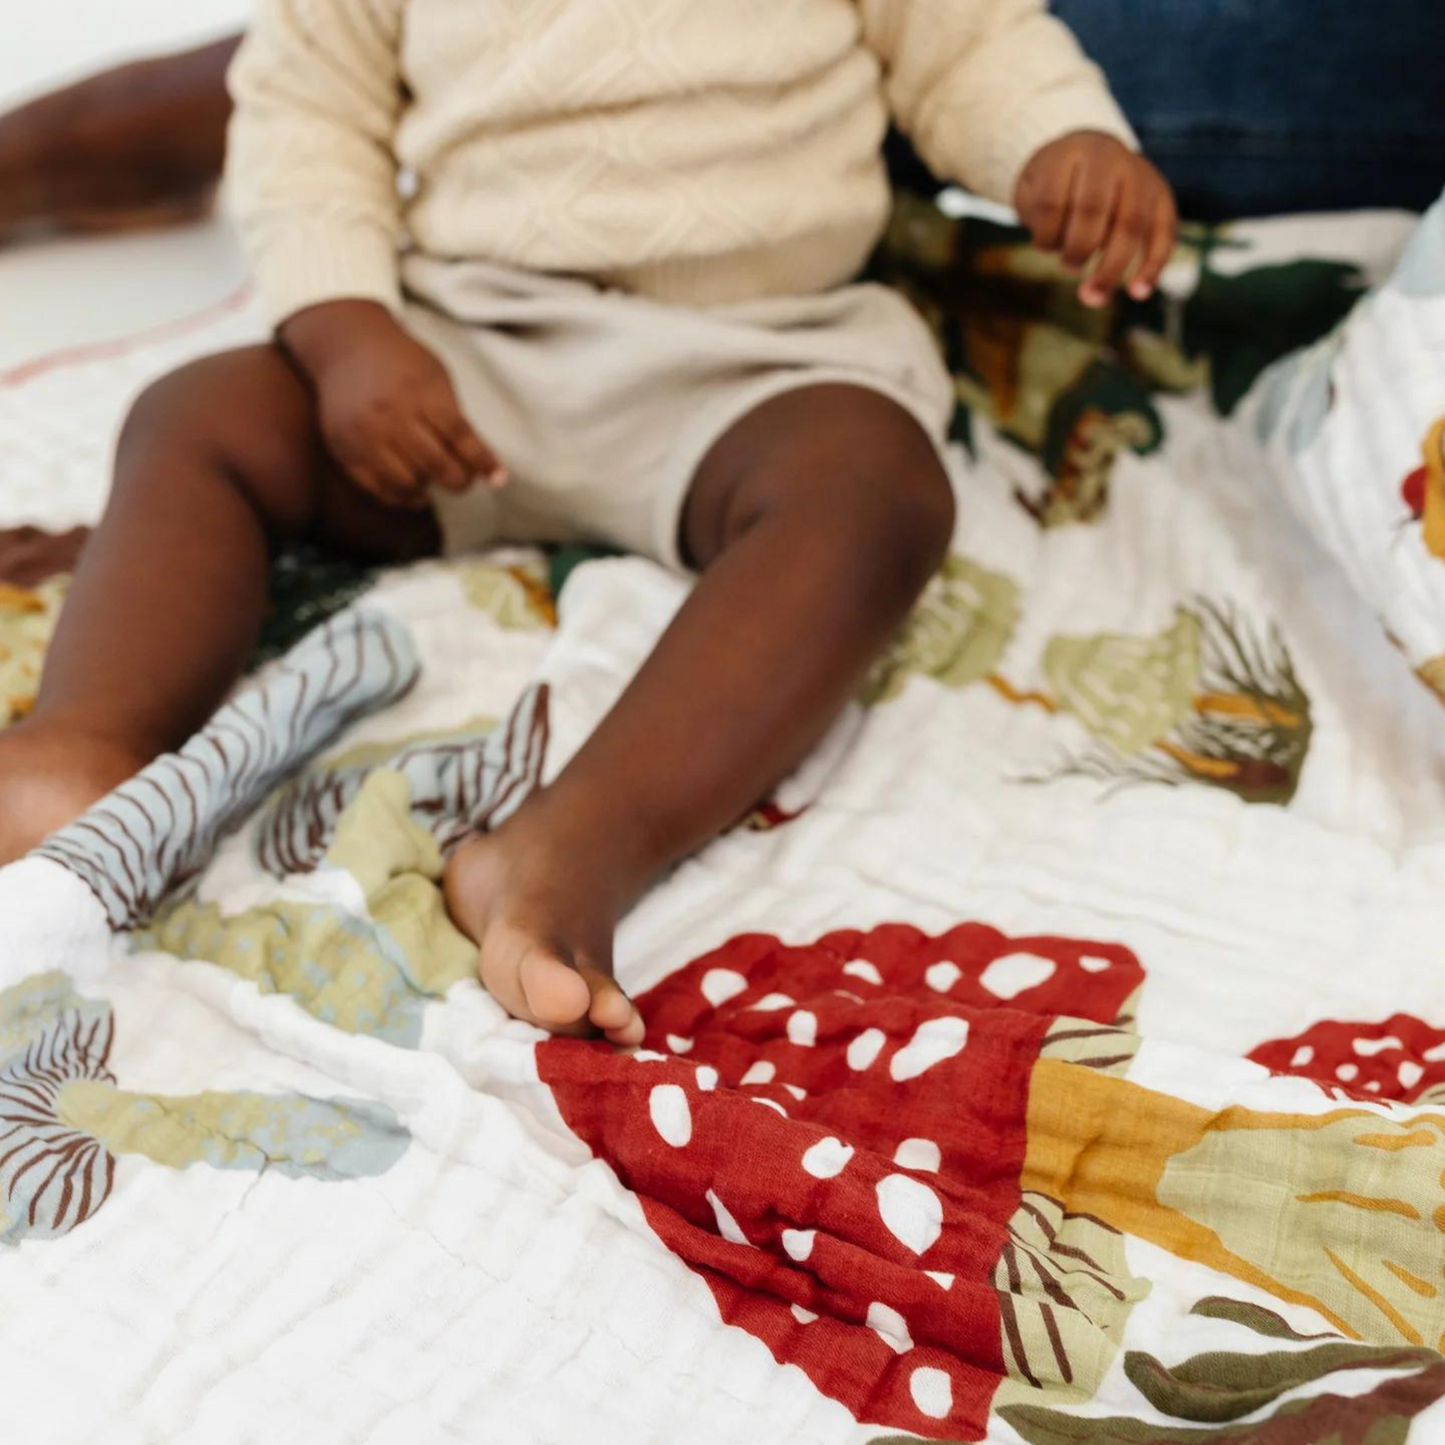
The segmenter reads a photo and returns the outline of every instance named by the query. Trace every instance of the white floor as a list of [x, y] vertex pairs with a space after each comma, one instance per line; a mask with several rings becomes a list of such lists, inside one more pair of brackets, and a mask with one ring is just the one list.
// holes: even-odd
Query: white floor
[[[0, 371], [40, 355], [77, 345], [108, 340], [194, 313], [227, 295], [242, 280], [243, 268], [234, 240], [223, 223], [215, 220], [142, 236], [57, 241], [0, 250]], [[104, 65], [213, 38], [243, 25], [252, 0], [133, 0], [46, 0], [37, 6], [6, 6], [0, 18], [0, 107], [7, 107], [55, 84]]]

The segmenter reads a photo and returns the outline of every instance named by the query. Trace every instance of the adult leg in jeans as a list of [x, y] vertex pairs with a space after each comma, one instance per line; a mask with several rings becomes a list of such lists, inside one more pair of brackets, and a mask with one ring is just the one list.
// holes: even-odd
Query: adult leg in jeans
[[1445, 5], [1412, 0], [1217, 0], [1052, 0], [1052, 7], [1105, 72], [1147, 150], [1177, 190], [1184, 213], [1197, 219], [1368, 206], [1426, 207], [1445, 187], [1445, 109], [1439, 99], [1439, 77], [1445, 69]]

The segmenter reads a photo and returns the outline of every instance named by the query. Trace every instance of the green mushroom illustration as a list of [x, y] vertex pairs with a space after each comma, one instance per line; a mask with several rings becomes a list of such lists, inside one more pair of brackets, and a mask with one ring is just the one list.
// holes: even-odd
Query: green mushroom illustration
[[61, 1237], [94, 1216], [114, 1190], [117, 1155], [138, 1156], [176, 1170], [196, 1166], [323, 1180], [355, 1179], [386, 1173], [406, 1151], [411, 1137], [389, 1108], [371, 1101], [232, 1091], [176, 1096], [135, 1093], [119, 1088], [109, 1064], [116, 1027], [110, 1003], [78, 995], [66, 975], [46, 972], [0, 993], [0, 1244]]

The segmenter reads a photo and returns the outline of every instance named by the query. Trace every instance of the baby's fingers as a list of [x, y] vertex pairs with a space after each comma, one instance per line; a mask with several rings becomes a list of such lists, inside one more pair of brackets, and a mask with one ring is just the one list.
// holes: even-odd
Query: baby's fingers
[[1178, 239], [1178, 214], [1172, 195], [1166, 187], [1155, 208], [1148, 244], [1142, 263], [1128, 287], [1130, 296], [1139, 301], [1147, 299], [1155, 290], [1163, 271], [1172, 257]]
[[1090, 307], [1102, 307], [1118, 289], [1145, 245], [1149, 234], [1149, 218], [1142, 204], [1137, 187], [1126, 187], [1117, 205], [1106, 245], [1096, 267], [1080, 288], [1079, 294], [1081, 302]]
[[1021, 186], [1018, 198], [1018, 211], [1021, 222], [1028, 230], [1036, 247], [1046, 252], [1056, 252], [1062, 243], [1068, 216], [1068, 203], [1076, 172], [1076, 168], [1039, 167], [1038, 173], [1030, 172]]
[[419, 510], [427, 505], [424, 487], [411, 466], [394, 450], [378, 446], [371, 450], [366, 461], [349, 464], [346, 469], [354, 483], [389, 506], [407, 510]]
[[1099, 252], [1109, 234], [1118, 199], [1115, 179], [1109, 171], [1084, 171], [1075, 182], [1062, 249], [1062, 258], [1066, 266], [1073, 270], [1081, 270]]
[[431, 423], [460, 462], [469, 477], [479, 478], [493, 486], [502, 486], [507, 479], [506, 470], [490, 447], [466, 420], [455, 402], [435, 408], [431, 415]]

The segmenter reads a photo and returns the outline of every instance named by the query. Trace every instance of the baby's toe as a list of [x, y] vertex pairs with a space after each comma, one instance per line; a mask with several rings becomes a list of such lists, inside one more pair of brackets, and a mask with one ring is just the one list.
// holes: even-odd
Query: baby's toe
[[[578, 971], [588, 987], [591, 995], [588, 1016], [592, 1024], [618, 1043], [639, 1042], [641, 1037], [641, 1020], [634, 1005], [608, 972], [584, 962], [579, 964]], [[622, 1039], [613, 1036], [625, 1032], [636, 1032], [637, 1039]]]
[[543, 1027], [560, 1028], [575, 1024], [587, 1018], [592, 998], [588, 985], [575, 969], [553, 951], [540, 946], [534, 946], [522, 958], [519, 969], [519, 983], [532, 1017]]
[[604, 1030], [606, 1038], [613, 1044], [622, 1048], [632, 1048], [641, 1045], [645, 1039], [646, 1026], [640, 1014], [633, 1008], [627, 1022], [621, 1028], [608, 1028]]

